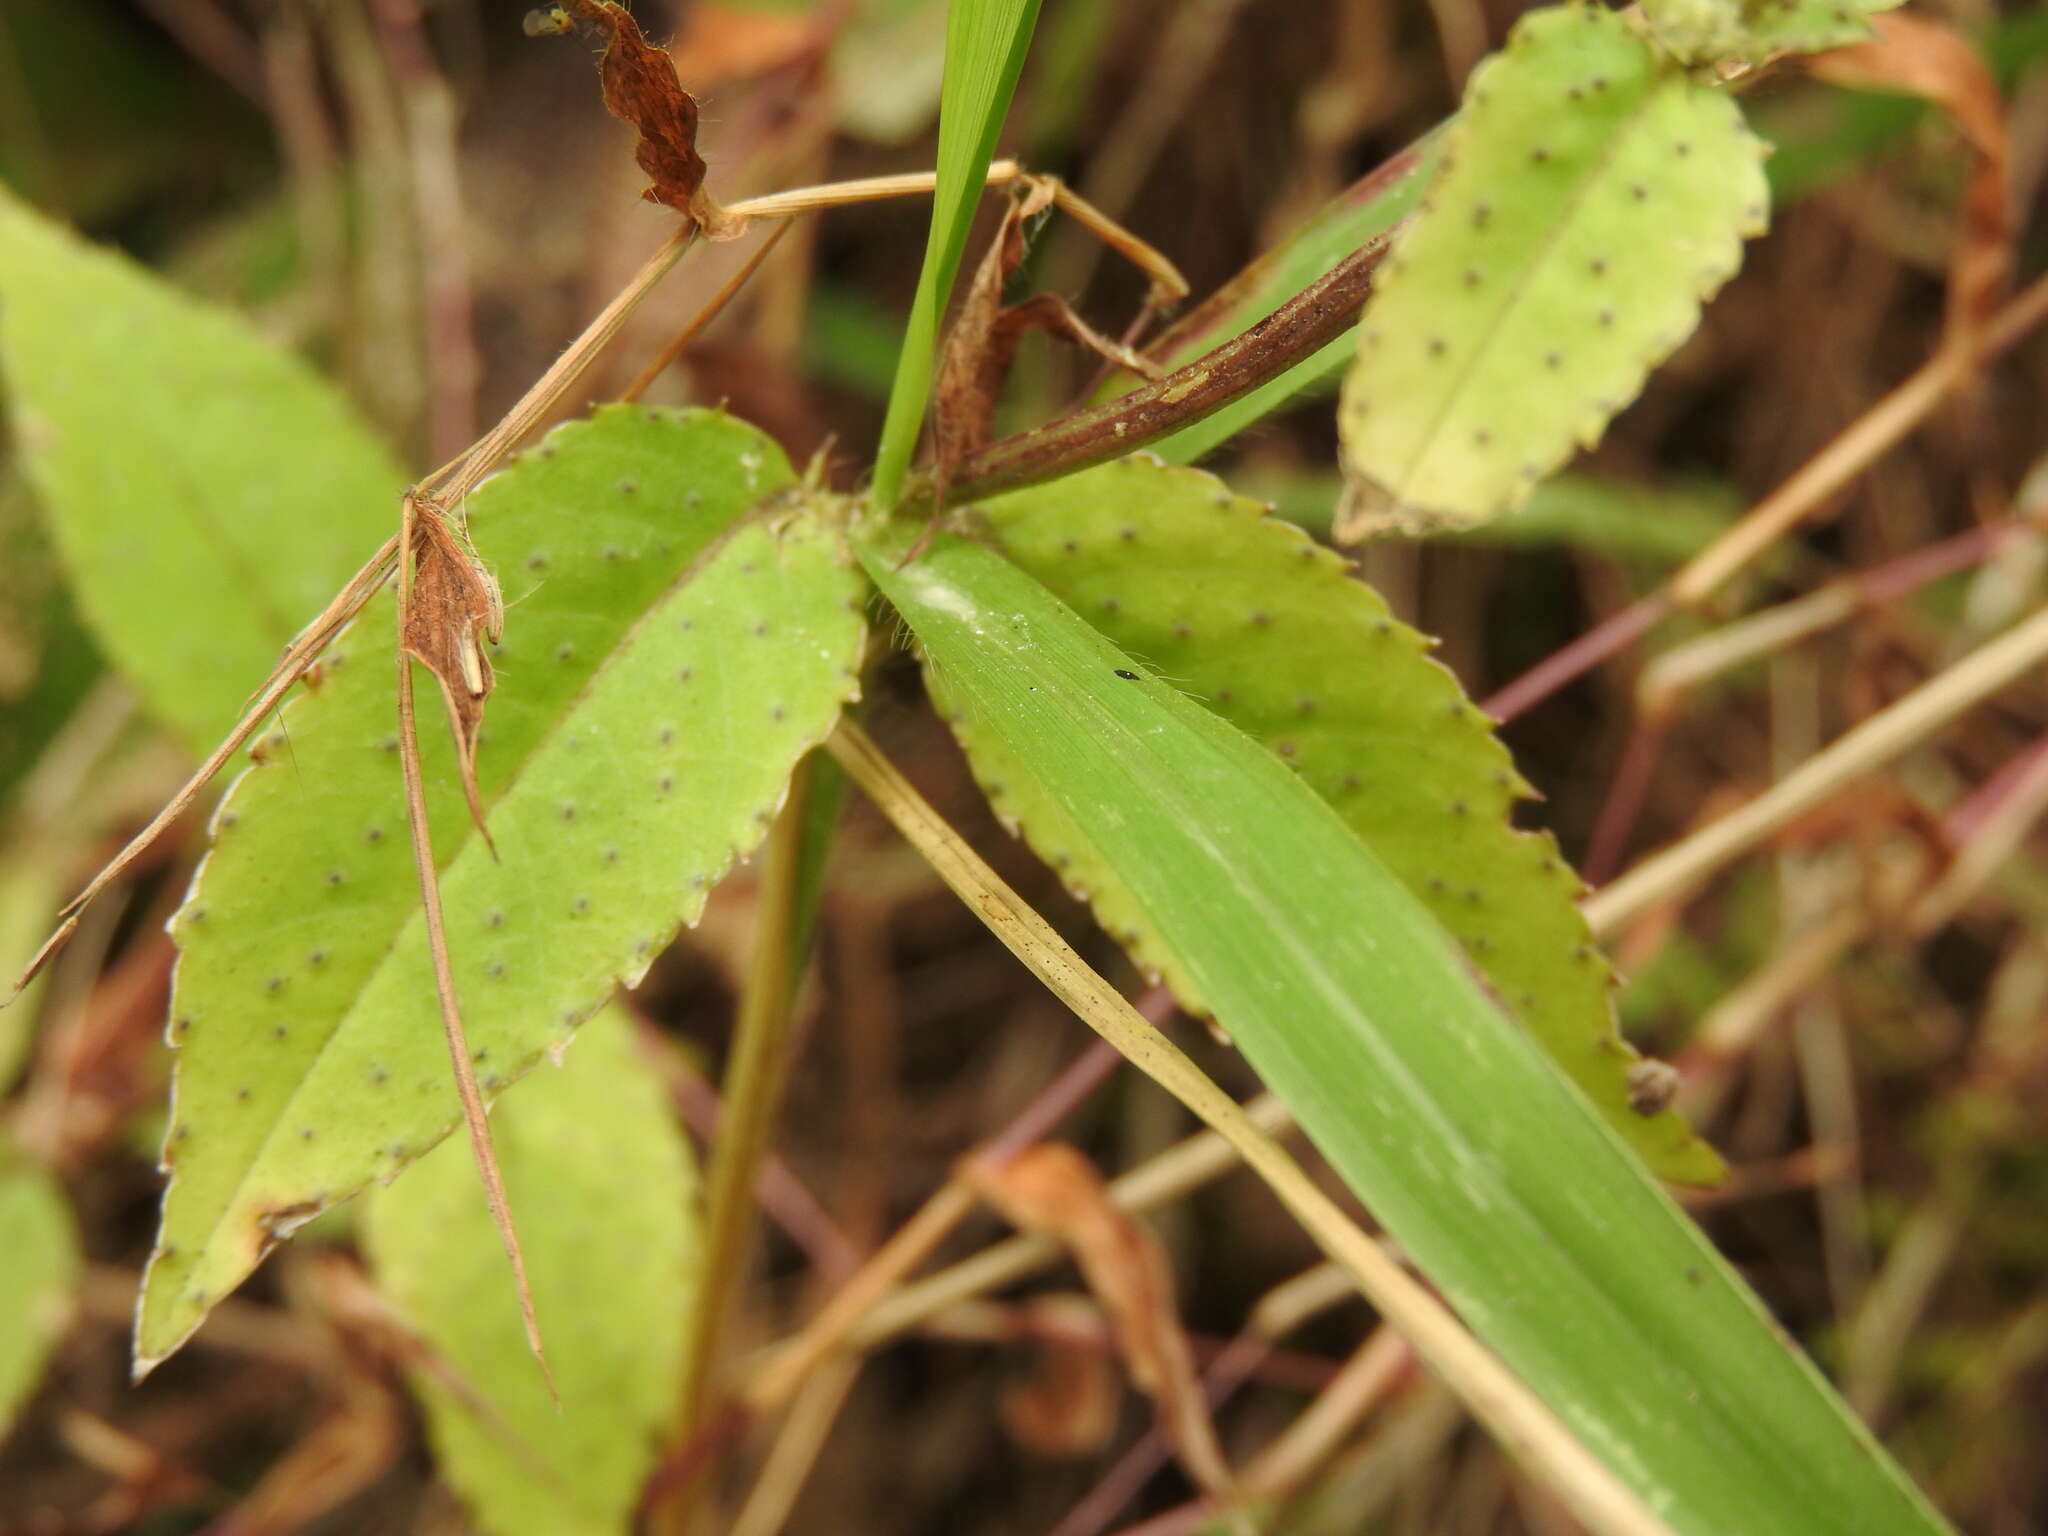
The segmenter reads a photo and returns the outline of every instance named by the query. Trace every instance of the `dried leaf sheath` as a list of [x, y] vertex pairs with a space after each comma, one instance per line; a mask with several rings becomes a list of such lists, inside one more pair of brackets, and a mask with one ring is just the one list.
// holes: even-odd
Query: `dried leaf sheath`
[[1012, 199], [972, 281], [946, 341], [935, 389], [934, 457], [940, 486], [939, 503], [955, 466], [990, 444], [1000, 392], [1026, 332], [1041, 329], [1060, 335], [1145, 378], [1159, 378], [1160, 367], [1093, 329], [1057, 294], [1039, 294], [1007, 308], [1002, 304], [1003, 289], [1022, 263], [1027, 248], [1023, 222], [1056, 205], [1060, 188], [1051, 178], [1024, 177], [1022, 195]]
[[491, 842], [477, 787], [475, 758], [485, 707], [496, 680], [482, 642], [500, 640], [503, 629], [503, 603], [497, 583], [453, 521], [432, 501], [416, 493], [409, 496], [412, 562], [401, 624], [403, 648], [430, 669], [439, 681], [457, 751], [462, 783], [475, 826]]

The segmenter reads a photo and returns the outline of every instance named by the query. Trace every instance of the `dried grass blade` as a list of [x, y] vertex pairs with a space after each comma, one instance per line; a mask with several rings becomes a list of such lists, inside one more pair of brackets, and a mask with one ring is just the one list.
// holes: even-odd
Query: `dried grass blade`
[[405, 785], [409, 831], [419, 882], [442, 1020], [465, 1122], [494, 1223], [502, 1239], [515, 1280], [527, 1340], [557, 1407], [561, 1401], [543, 1346], [524, 1261], [468, 1046], [453, 979], [427, 812], [418, 741], [412, 682], [413, 654], [408, 645], [413, 591], [413, 553], [419, 510], [412, 495], [403, 502], [401, 542], [406, 554], [399, 560], [397, 693], [400, 755]]

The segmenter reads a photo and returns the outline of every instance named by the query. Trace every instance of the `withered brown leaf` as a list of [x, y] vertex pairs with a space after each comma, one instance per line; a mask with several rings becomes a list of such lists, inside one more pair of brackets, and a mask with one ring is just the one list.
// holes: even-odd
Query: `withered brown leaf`
[[1002, 303], [1003, 288], [1022, 262], [1025, 251], [1024, 221], [1043, 212], [1054, 203], [1058, 188], [1050, 178], [1025, 177], [1021, 197], [1013, 198], [965, 296], [946, 340], [935, 389], [934, 456], [941, 492], [954, 466], [992, 441], [994, 416], [1000, 392], [1025, 333], [1046, 329], [1148, 378], [1160, 376], [1159, 366], [1089, 327], [1060, 296], [1041, 293], [1006, 309]]
[[1974, 355], [2008, 285], [2014, 261], [2015, 217], [2009, 194], [2010, 130], [1996, 79], [1975, 44], [1951, 27], [1906, 13], [1873, 16], [1874, 41], [1814, 56], [1807, 65], [1817, 77], [1848, 87], [1905, 93], [1923, 98], [1945, 110], [1975, 154], [1976, 165], [1963, 193], [1956, 247], [1950, 263], [1947, 343]]
[[641, 195], [694, 219], [707, 236], [715, 239], [738, 233], [738, 221], [730, 219], [705, 190], [706, 164], [696, 147], [699, 114], [696, 100], [682, 87], [670, 54], [646, 40], [633, 16], [613, 0], [559, 0], [538, 27], [530, 18], [529, 33], [561, 30], [553, 19], [565, 14], [599, 29], [606, 40], [600, 66], [604, 102], [611, 113], [637, 130], [636, 162], [654, 181]]
[[475, 762], [478, 739], [494, 675], [483, 641], [496, 641], [502, 633], [503, 607], [498, 584], [448, 514], [433, 501], [414, 493], [411, 526], [414, 569], [402, 629], [403, 647], [431, 670], [439, 681], [457, 750], [462, 783], [475, 824], [489, 842], [476, 781]]
[[1017, 1227], [1051, 1236], [1068, 1248], [1088, 1285], [1109, 1316], [1132, 1381], [1154, 1400], [1162, 1433], [1192, 1478], [1209, 1493], [1227, 1494], [1232, 1483], [1177, 1310], [1170, 1264], [1158, 1238], [1110, 1199], [1100, 1172], [1077, 1149], [1061, 1143], [1038, 1143], [1000, 1164], [970, 1158], [961, 1170], [970, 1186]]

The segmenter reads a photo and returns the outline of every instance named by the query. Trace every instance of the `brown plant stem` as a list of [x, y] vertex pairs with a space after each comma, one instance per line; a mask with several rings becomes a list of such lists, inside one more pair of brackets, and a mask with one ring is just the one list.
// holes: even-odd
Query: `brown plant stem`
[[1251, 327], [1182, 368], [1103, 405], [1080, 410], [1034, 430], [998, 441], [962, 461], [949, 478], [947, 500], [953, 504], [1055, 478], [1127, 454], [1221, 409], [1317, 351], [1353, 325], [1372, 289], [1373, 275], [1389, 244], [1384, 236], [1350, 254], [1320, 278]]
[[678, 360], [688, 348], [725, 309], [792, 226], [785, 220], [777, 224], [703, 308], [670, 339], [618, 396], [622, 402], [636, 401], [655, 380]]

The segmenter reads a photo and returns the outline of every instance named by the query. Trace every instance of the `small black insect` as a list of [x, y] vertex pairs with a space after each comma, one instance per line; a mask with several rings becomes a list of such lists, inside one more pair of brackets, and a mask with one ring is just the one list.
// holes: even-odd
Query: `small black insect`
[[1127, 680], [1138, 680], [1138, 676], [1135, 672], [1120, 668], [1114, 669], [1117, 676]]

